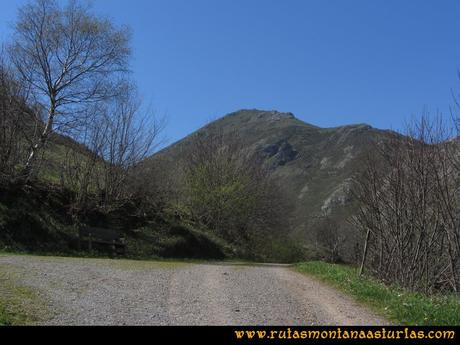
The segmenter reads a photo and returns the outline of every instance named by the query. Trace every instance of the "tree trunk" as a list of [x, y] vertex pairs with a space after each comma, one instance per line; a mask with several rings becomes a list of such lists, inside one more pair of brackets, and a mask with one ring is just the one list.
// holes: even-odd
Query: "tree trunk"
[[361, 263], [359, 272], [359, 276], [362, 276], [364, 268], [365, 262], [367, 256], [368, 248], [368, 244], [370, 236], [370, 230], [367, 230], [365, 242], [364, 246], [363, 255]]
[[47, 122], [43, 131], [40, 136], [39, 140], [36, 144], [32, 146], [30, 153], [24, 168], [23, 177], [25, 183], [29, 182], [31, 176], [33, 171], [33, 166], [36, 160], [37, 154], [45, 145], [51, 132], [52, 132], [56, 110], [56, 108], [52, 100], [52, 105], [49, 110]]

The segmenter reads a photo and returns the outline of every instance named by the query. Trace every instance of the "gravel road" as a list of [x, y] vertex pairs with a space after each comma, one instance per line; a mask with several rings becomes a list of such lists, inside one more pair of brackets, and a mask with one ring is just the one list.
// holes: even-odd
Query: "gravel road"
[[0, 256], [0, 269], [12, 271], [19, 277], [17, 283], [38, 291], [52, 312], [44, 324], [55, 325], [375, 325], [388, 324], [387, 320], [382, 319], [334, 289], [314, 279], [297, 273], [282, 265], [253, 266], [222, 264], [190, 264], [118, 260], [58, 258], [23, 256]]

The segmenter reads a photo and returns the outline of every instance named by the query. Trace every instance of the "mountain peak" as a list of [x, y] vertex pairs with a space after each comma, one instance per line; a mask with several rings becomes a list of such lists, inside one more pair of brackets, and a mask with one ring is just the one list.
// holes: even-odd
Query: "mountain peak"
[[292, 112], [282, 112], [274, 110], [246, 109], [242, 109], [228, 114], [216, 121], [215, 121], [214, 125], [229, 126], [233, 128], [244, 129], [252, 128], [255, 129], [284, 127], [300, 126], [304, 127], [306, 126], [310, 128], [318, 128], [318, 127], [310, 124], [298, 119]]
[[247, 109], [242, 109], [235, 112], [229, 114], [228, 116], [236, 116], [249, 117], [261, 119], [265, 118], [272, 119], [295, 119], [295, 116], [290, 112], [281, 112], [274, 110]]

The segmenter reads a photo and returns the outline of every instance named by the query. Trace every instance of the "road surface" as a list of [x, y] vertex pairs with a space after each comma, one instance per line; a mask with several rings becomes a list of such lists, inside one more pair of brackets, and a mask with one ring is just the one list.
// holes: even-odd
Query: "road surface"
[[46, 301], [47, 309], [51, 312], [42, 324], [53, 325], [382, 325], [388, 322], [336, 290], [312, 278], [293, 271], [290, 267], [279, 265], [253, 266], [220, 263], [200, 264], [117, 260], [60, 258], [25, 256], [0, 256], [0, 270], [14, 272], [18, 284], [34, 289]]

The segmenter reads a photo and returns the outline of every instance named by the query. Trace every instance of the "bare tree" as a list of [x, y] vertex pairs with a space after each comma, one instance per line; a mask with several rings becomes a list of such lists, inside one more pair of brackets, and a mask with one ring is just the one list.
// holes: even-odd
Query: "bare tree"
[[56, 130], [61, 131], [73, 129], [79, 125], [84, 115], [88, 114], [84, 110], [88, 104], [104, 100], [118, 93], [118, 82], [127, 71], [130, 52], [128, 44], [130, 36], [126, 29], [115, 27], [109, 20], [97, 17], [76, 0], [69, 0], [65, 6], [60, 6], [56, 0], [34, 0], [20, 9], [12, 42], [9, 48], [11, 60], [18, 75], [25, 84], [35, 93], [36, 99], [47, 111], [42, 130], [36, 141], [31, 146], [25, 165], [25, 175], [29, 178], [37, 154], [48, 141], [51, 133]]
[[100, 194], [103, 198], [104, 205], [108, 206], [117, 201], [130, 199], [143, 190], [145, 191], [145, 186], [136, 186], [139, 177], [135, 177], [134, 171], [142, 161], [152, 154], [160, 141], [160, 135], [164, 127], [164, 119], [158, 118], [148, 109], [144, 109], [141, 102], [136, 94], [134, 85], [126, 84], [123, 93], [111, 100], [103, 110], [96, 124], [98, 131], [101, 131], [101, 135], [94, 137], [95, 142], [93, 146], [97, 154], [102, 160], [103, 164], [100, 165], [97, 184]]
[[451, 159], [451, 135], [449, 129], [439, 118], [434, 120], [425, 115], [418, 120], [414, 121], [409, 125], [405, 136], [396, 135], [381, 142], [375, 148], [376, 155], [368, 159], [365, 171], [356, 179], [355, 192], [360, 205], [359, 211], [355, 218], [355, 223], [366, 235], [361, 271], [365, 266], [383, 279], [414, 290], [420, 290], [428, 293], [441, 289], [458, 290], [460, 250], [459, 221], [459, 180]]
[[343, 245], [346, 240], [346, 236], [344, 235], [343, 226], [340, 225], [339, 222], [333, 219], [327, 215], [323, 215], [317, 218], [320, 220], [320, 225], [317, 231], [316, 237], [318, 246], [321, 246], [321, 250], [326, 252], [327, 254], [326, 260], [333, 263], [339, 262], [341, 259], [341, 252], [343, 248]]
[[[73, 194], [73, 203], [70, 211], [74, 220], [77, 220], [79, 214], [84, 213], [89, 206], [89, 201], [94, 198], [96, 191], [96, 183], [98, 176], [102, 170], [103, 160], [98, 154], [104, 144], [105, 129], [100, 127], [98, 120], [86, 123], [79, 135], [79, 142], [75, 141], [64, 146], [65, 153], [60, 162], [61, 164], [60, 168], [61, 185], [63, 189], [70, 190]], [[92, 108], [88, 111], [94, 112], [98, 112], [98, 108]]]
[[73, 197], [70, 212], [76, 225], [93, 208], [107, 213], [125, 205], [129, 202], [148, 208], [153, 206], [151, 193], [155, 192], [151, 187], [150, 180], [154, 178], [140, 167], [145, 159], [153, 153], [159, 141], [159, 137], [165, 121], [156, 117], [148, 110], [144, 109], [132, 86], [127, 86], [123, 94], [91, 109], [92, 115], [91, 120], [84, 127], [84, 131], [80, 132], [79, 141], [67, 146], [65, 157], [61, 163], [61, 179], [63, 188], [70, 190]]

